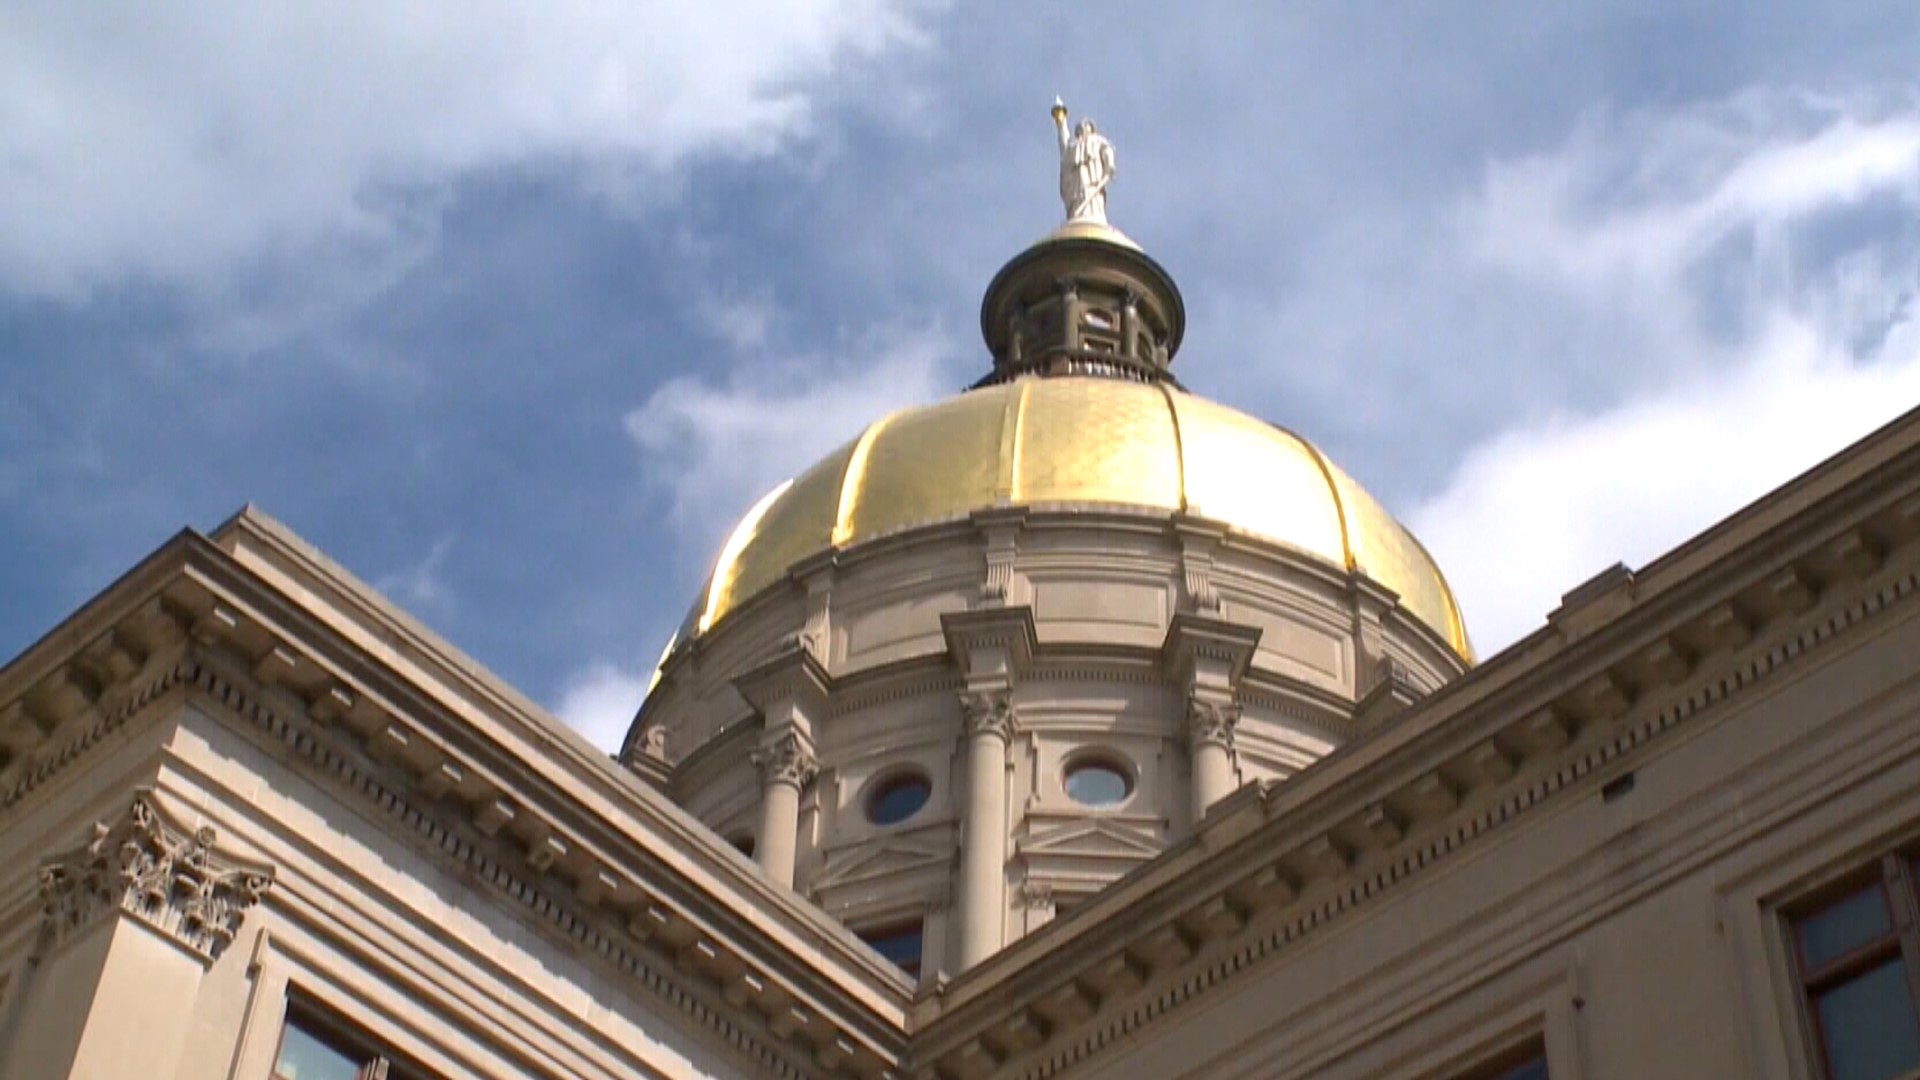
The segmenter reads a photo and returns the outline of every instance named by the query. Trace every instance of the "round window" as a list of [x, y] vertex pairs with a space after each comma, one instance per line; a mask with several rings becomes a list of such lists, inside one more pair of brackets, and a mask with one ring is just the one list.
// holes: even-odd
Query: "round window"
[[876, 825], [892, 825], [905, 821], [916, 813], [928, 802], [931, 792], [931, 783], [923, 773], [914, 771], [894, 774], [879, 781], [871, 788], [866, 800], [867, 818]]
[[1069, 763], [1065, 771], [1064, 782], [1067, 793], [1075, 801], [1088, 806], [1102, 807], [1115, 805], [1123, 801], [1131, 794], [1132, 784], [1130, 772], [1114, 760], [1101, 756], [1078, 759]]

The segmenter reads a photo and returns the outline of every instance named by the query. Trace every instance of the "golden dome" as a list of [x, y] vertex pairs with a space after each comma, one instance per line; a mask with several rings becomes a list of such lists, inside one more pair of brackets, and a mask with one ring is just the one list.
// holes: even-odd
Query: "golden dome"
[[1107, 378], [1028, 378], [982, 387], [939, 403], [890, 414], [801, 475], [770, 492], [742, 519], [723, 548], [714, 573], [678, 638], [686, 639], [705, 631], [750, 597], [785, 578], [794, 563], [829, 548], [844, 548], [913, 527], [962, 518], [977, 510], [1007, 506], [1066, 508], [1112, 506], [1194, 515], [1292, 548], [1340, 568], [1357, 570], [1400, 596], [1401, 604], [1469, 660], [1472, 653], [1455, 598], [1430, 555], [1382, 506], [1308, 442], [1283, 429], [1169, 386]]

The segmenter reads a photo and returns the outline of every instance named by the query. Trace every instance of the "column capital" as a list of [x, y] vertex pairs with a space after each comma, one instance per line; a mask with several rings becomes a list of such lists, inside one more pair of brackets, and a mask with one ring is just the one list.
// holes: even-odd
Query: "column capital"
[[217, 832], [206, 825], [190, 833], [166, 818], [150, 790], [140, 790], [124, 814], [94, 824], [92, 837], [83, 845], [42, 862], [38, 876], [43, 916], [37, 955], [43, 956], [108, 916], [125, 913], [211, 964], [234, 939], [247, 912], [273, 884], [274, 868], [233, 858], [216, 850]]
[[759, 773], [763, 788], [785, 783], [797, 789], [804, 789], [818, 773], [818, 760], [809, 741], [805, 740], [796, 731], [789, 729], [766, 742], [750, 756]]
[[1223, 703], [1189, 697], [1186, 721], [1186, 733], [1190, 748], [1210, 744], [1220, 746], [1230, 752], [1234, 749], [1234, 732], [1241, 714], [1241, 707], [1235, 703]]
[[1010, 690], [998, 690], [962, 691], [958, 696], [963, 714], [963, 727], [967, 736], [986, 735], [998, 736], [1003, 742], [1010, 743], [1016, 727]]

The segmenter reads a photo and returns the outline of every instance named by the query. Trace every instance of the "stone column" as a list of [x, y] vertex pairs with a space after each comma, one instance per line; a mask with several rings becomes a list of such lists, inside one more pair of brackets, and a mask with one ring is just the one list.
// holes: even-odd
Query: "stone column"
[[163, 817], [151, 793], [142, 791], [124, 815], [95, 825], [87, 844], [44, 863], [39, 872], [43, 910], [41, 936], [18, 992], [23, 995], [0, 1072], [13, 1080], [51, 1080], [73, 1076], [172, 1076], [193, 1028], [193, 1014], [202, 976], [235, 939], [245, 915], [272, 884], [272, 869], [228, 858], [213, 848], [217, 838], [209, 827], [189, 833]]
[[1009, 836], [1006, 812], [1006, 765], [1013, 724], [1010, 692], [1005, 689], [967, 692], [960, 695], [964, 717], [966, 773], [966, 788], [959, 886], [960, 945], [959, 967], [964, 971], [999, 950], [1004, 943], [1005, 888], [1004, 877]]
[[1210, 701], [1195, 697], [1189, 699], [1186, 731], [1191, 763], [1192, 818], [1196, 827], [1212, 804], [1232, 793], [1236, 787], [1234, 771], [1234, 729], [1240, 714], [1239, 705]]
[[787, 729], [766, 742], [753, 756], [762, 784], [761, 815], [755, 846], [755, 859], [767, 876], [776, 883], [789, 888], [793, 886], [797, 840], [800, 794], [817, 772], [817, 761], [810, 742], [793, 729]]

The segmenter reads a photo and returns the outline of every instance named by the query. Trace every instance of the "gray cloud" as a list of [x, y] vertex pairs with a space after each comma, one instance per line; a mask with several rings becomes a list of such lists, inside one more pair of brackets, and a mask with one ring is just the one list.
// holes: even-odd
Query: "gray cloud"
[[0, 286], [28, 295], [79, 301], [93, 289], [131, 279], [183, 286], [231, 305], [247, 298], [235, 275], [264, 260], [378, 266], [431, 231], [436, 212], [422, 198], [464, 174], [568, 160], [582, 186], [630, 200], [659, 183], [659, 171], [701, 154], [763, 158], [816, 122], [809, 84], [828, 74], [843, 55], [871, 55], [917, 38], [910, 16], [888, 0], [778, 5], [739, 0], [632, 7], [565, 0], [533, 10], [498, 4], [163, 5], [23, 3], [0, 8]]

